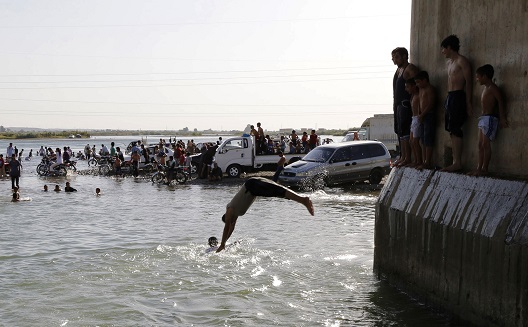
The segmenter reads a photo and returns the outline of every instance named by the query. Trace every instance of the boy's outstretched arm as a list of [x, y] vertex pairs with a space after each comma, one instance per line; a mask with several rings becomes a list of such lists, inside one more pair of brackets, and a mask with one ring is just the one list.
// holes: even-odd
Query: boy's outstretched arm
[[225, 218], [225, 223], [223, 231], [221, 243], [217, 250], [216, 251], [217, 253], [222, 251], [225, 247], [227, 240], [229, 239], [235, 228], [237, 218], [233, 215], [233, 211], [230, 207], [226, 209]]

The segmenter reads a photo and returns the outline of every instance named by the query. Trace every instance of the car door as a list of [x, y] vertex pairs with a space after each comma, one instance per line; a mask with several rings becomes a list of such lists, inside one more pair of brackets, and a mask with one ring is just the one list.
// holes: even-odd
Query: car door
[[252, 161], [251, 154], [249, 147], [248, 142], [246, 138], [233, 138], [224, 142], [222, 146], [218, 151], [216, 155], [215, 159], [219, 166], [224, 172], [227, 168], [227, 167], [233, 163], [243, 166], [250, 166]]
[[341, 184], [358, 180], [361, 180], [368, 176], [370, 171], [371, 161], [369, 153], [368, 145], [366, 144], [355, 143], [340, 149], [340, 153], [336, 152], [333, 159], [334, 173], [335, 175], [332, 184]]
[[362, 180], [368, 177], [370, 173], [371, 167], [371, 158], [369, 152], [369, 144], [357, 144], [351, 148], [351, 155], [352, 159], [350, 163], [352, 167], [349, 174], [349, 181], [353, 181]]
[[350, 178], [349, 174], [351, 169], [351, 146], [344, 146], [337, 149], [334, 153], [332, 157], [329, 161], [327, 183], [330, 184], [339, 184], [347, 182]]

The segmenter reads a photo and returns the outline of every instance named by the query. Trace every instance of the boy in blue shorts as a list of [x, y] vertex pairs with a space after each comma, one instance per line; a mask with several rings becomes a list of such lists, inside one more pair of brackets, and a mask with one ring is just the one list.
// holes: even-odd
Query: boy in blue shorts
[[[476, 78], [480, 85], [484, 86], [481, 96], [482, 115], [478, 118], [479, 140], [479, 155], [478, 164], [476, 170], [469, 173], [469, 175], [480, 176], [488, 174], [488, 168], [491, 157], [491, 142], [495, 139], [498, 128], [507, 128], [509, 124], [507, 120], [506, 111], [502, 95], [499, 88], [492, 80], [494, 73], [494, 68], [488, 64], [478, 68], [476, 71]], [[496, 110], [498, 106], [498, 116]]]
[[412, 155], [412, 162], [408, 167], [420, 167], [423, 163], [421, 143], [421, 139], [423, 136], [423, 125], [419, 118], [420, 110], [419, 88], [417, 86], [414, 78], [411, 78], [405, 81], [405, 89], [411, 96], [410, 102], [412, 111], [412, 118], [410, 130], [410, 143]]
[[430, 169], [433, 167], [432, 160], [433, 148], [435, 137], [435, 116], [434, 112], [435, 100], [435, 89], [429, 82], [429, 74], [425, 71], [420, 71], [415, 77], [415, 82], [419, 89], [420, 109], [419, 121], [423, 124], [423, 133], [422, 142], [425, 149], [425, 153], [423, 163], [418, 169]]

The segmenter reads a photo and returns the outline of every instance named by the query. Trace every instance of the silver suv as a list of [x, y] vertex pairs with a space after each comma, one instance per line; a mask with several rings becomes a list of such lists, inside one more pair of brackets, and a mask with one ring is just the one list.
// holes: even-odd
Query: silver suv
[[301, 160], [287, 166], [285, 168], [279, 177], [279, 181], [283, 184], [304, 188], [317, 188], [327, 185], [334, 185], [367, 180], [372, 184], [379, 184], [384, 176], [390, 172], [390, 163], [391, 157], [388, 150], [383, 143], [376, 141], [353, 141], [347, 142], [335, 143], [319, 146], [312, 150]]

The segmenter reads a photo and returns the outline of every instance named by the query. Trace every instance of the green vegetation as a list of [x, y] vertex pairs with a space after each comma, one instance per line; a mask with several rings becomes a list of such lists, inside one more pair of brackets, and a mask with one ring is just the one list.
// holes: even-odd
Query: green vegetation
[[90, 134], [85, 131], [30, 131], [24, 131], [14, 132], [8, 131], [6, 132], [0, 132], [0, 139], [21, 139], [44, 138], [67, 138], [71, 135], [76, 135], [78, 134], [82, 136], [82, 138], [89, 138]]

